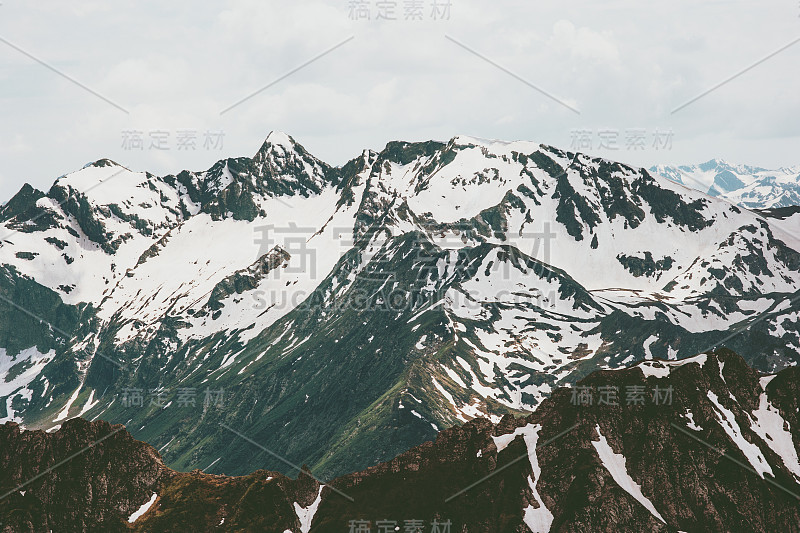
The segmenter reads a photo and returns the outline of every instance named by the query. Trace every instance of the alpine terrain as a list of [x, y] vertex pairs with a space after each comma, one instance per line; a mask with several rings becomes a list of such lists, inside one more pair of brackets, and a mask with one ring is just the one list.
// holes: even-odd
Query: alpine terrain
[[[760, 471], [788, 484], [796, 474], [784, 433], [780, 446], [749, 426], [761, 408], [757, 372], [790, 376], [800, 360], [800, 244], [797, 213], [748, 210], [644, 170], [531, 142], [502, 142], [459, 136], [445, 142], [391, 142], [381, 151], [366, 150], [340, 168], [322, 162], [285, 133], [272, 132], [254, 156], [224, 159], [205, 171], [158, 176], [102, 159], [58, 178], [47, 193], [26, 185], [0, 209], [0, 423], [6, 422], [1, 454], [15, 465], [13, 481], [45, 465], [44, 461], [123, 424], [130, 435], [118, 433], [106, 443], [140, 450], [129, 467], [145, 474], [123, 487], [108, 479], [109, 515], [69, 519], [92, 521], [125, 514], [157, 491], [162, 507], [181, 504], [181, 484], [196, 484], [209, 494], [228, 483], [257, 499], [240, 505], [258, 505], [259, 491], [279, 491], [290, 502], [276, 510], [294, 528], [291, 500], [307, 510], [318, 488], [309, 481], [269, 483], [258, 474], [235, 480], [172, 471], [243, 475], [262, 468], [289, 474], [302, 464], [322, 480], [345, 475], [342, 492], [374, 478], [381, 484], [419, 466], [420, 477], [449, 469], [454, 460], [464, 472], [439, 487], [454, 489], [576, 422], [580, 426], [560, 444], [510, 471], [508, 509], [508, 523], [520, 527], [521, 509], [564, 508], [552, 517], [557, 523], [598, 524], [596, 498], [607, 498], [621, 519], [655, 530], [699, 524], [736, 525], [714, 509], [724, 492], [730, 509], [767, 505], [781, 512], [764, 526], [787, 524], [797, 516], [771, 487], [744, 490], [755, 481], [669, 426], [670, 413], [652, 412], [660, 424], [618, 413], [597, 419], [592, 409], [560, 415], [564, 391], [547, 401], [558, 388], [618, 374], [603, 372], [661, 358], [659, 375], [674, 367], [714, 394], [686, 389], [681, 409], [690, 408], [705, 437], [730, 452], [735, 444], [766, 460]], [[741, 384], [731, 395], [713, 365], [683, 364], [687, 358], [723, 345], [743, 355], [720, 373]], [[795, 391], [773, 401], [798, 443]], [[677, 449], [694, 474], [677, 474], [663, 458]], [[669, 501], [700, 483], [704, 488], [690, 506]], [[323, 488], [318, 516], [334, 516], [332, 494]], [[390, 465], [375, 466], [434, 438]], [[385, 511], [377, 502], [367, 515], [378, 520]], [[475, 515], [483, 530], [503, 531]], [[577, 452], [588, 459], [582, 466], [569, 464]], [[10, 448], [31, 461], [15, 463]], [[515, 431], [521, 439], [491, 439]], [[623, 477], [625, 467], [639, 490]], [[645, 460], [655, 469], [644, 477]]]
[[679, 166], [658, 165], [651, 168], [651, 172], [659, 174], [679, 183], [705, 192], [709, 195], [726, 199], [732, 203], [751, 209], [766, 209], [796, 206], [800, 205], [800, 167], [784, 168], [771, 170], [745, 165], [737, 165], [715, 159], [699, 165]]
[[[155, 448], [133, 439], [123, 426], [72, 418], [54, 433], [23, 430], [14, 422], [0, 428], [0, 531], [253, 531], [282, 533], [424, 531], [486, 533], [567, 531], [686, 532], [800, 532], [800, 369], [793, 367], [771, 375], [759, 375], [737, 354], [723, 349], [676, 361], [650, 360], [626, 369], [594, 372], [571, 389], [559, 388], [524, 419], [505, 416], [495, 424], [481, 417], [439, 433], [434, 442], [426, 442], [387, 462], [322, 483], [304, 468], [294, 480], [278, 472], [260, 470], [239, 478], [193, 471], [184, 474], [167, 468]], [[592, 391], [592, 401], [575, 401], [575, 389]]]

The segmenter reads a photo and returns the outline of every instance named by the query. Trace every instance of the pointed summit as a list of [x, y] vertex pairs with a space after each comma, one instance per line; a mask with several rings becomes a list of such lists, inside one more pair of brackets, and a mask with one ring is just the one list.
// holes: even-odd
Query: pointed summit
[[715, 158], [698, 165], [697, 166], [700, 170], [706, 172], [717, 169], [725, 164], [725, 162], [721, 160]]
[[4, 222], [35, 207], [38, 200], [46, 195], [45, 193], [33, 187], [26, 182], [19, 191], [7, 202], [0, 207], [0, 221]]
[[276, 130], [272, 130], [265, 139], [265, 143], [269, 143], [279, 145], [290, 146], [296, 143], [291, 136], [284, 132]]
[[263, 183], [267, 184], [268, 189], [275, 193], [294, 195], [298, 193], [305, 196], [319, 193], [325, 185], [327, 174], [330, 170], [330, 166], [312, 155], [289, 135], [280, 131], [273, 130], [269, 133], [261, 147], [251, 161], [254, 165], [253, 174], [260, 177]]
[[275, 130], [272, 130], [267, 136], [255, 157], [256, 159], [276, 150], [279, 152], [287, 152], [297, 150], [298, 144], [291, 136], [284, 132]]

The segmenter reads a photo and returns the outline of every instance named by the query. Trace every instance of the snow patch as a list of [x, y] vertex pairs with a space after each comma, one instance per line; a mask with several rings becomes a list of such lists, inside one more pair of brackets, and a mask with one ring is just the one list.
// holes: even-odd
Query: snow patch
[[664, 378], [668, 377], [672, 369], [691, 363], [698, 363], [702, 368], [707, 360], [707, 354], [701, 354], [696, 356], [678, 360], [673, 360], [669, 361], [659, 360], [645, 361], [636, 366], [641, 370], [645, 378], [649, 377]]
[[782, 460], [787, 469], [791, 472], [800, 480], [800, 462], [793, 441], [789, 423], [782, 418], [778, 409], [769, 402], [766, 392], [762, 392], [759, 401], [759, 408], [752, 412], [751, 428]]
[[[546, 507], [536, 487], [541, 474], [541, 470], [536, 453], [539, 433], [542, 427], [540, 424], [529, 424], [516, 429], [513, 433], [497, 436], [492, 436], [498, 454], [508, 446], [517, 436], [521, 435], [526, 445], [528, 457], [532, 469], [533, 477], [528, 476], [528, 483], [534, 499], [539, 505], [535, 508], [529, 504], [524, 510], [523, 521], [533, 533], [548, 533], [555, 517]], [[482, 456], [479, 450], [478, 457]]]
[[309, 507], [303, 508], [298, 503], [294, 503], [294, 508], [301, 525], [300, 527], [301, 533], [308, 533], [311, 528], [312, 521], [315, 514], [321, 501], [321, 496], [324, 485], [320, 485], [317, 497], [313, 503]]
[[56, 418], [51, 421], [55, 422], [59, 422], [66, 419], [68, 416], [69, 410], [74, 402], [77, 398], [82, 387], [82, 383], [75, 391], [72, 395], [63, 409], [57, 416]]
[[643, 342], [643, 347], [645, 355], [645, 359], [651, 360], [655, 358], [654, 357], [651, 351], [651, 346], [654, 342], [658, 340], [658, 336], [653, 335]]
[[626, 467], [626, 458], [621, 454], [617, 454], [612, 450], [605, 437], [601, 434], [599, 424], [595, 428], [599, 436], [599, 440], [592, 442], [604, 467], [608, 470], [615, 482], [629, 494], [646, 508], [655, 517], [666, 524], [666, 522], [649, 499], [642, 494], [640, 485], [633, 480], [628, 473]]
[[687, 420], [687, 427], [688, 427], [693, 430], [697, 431], [701, 431], [704, 429], [703, 428], [697, 425], [694, 421], [693, 416], [693, 414], [688, 408], [684, 416]]
[[707, 395], [716, 408], [717, 417], [721, 425], [730, 438], [743, 453], [756, 472], [760, 477], [764, 478], [764, 473], [768, 473], [774, 477], [772, 470], [758, 446], [747, 441], [743, 435], [741, 429], [736, 420], [733, 412], [721, 405], [715, 393], [708, 390]]
[[90, 395], [81, 411], [77, 416], [81, 417], [91, 409], [99, 403], [99, 400], [94, 400], [95, 391], [91, 389]]
[[157, 499], [157, 494], [153, 493], [149, 501], [143, 504], [137, 511], [130, 515], [128, 519], [128, 523], [133, 523], [139, 518], [146, 513]]

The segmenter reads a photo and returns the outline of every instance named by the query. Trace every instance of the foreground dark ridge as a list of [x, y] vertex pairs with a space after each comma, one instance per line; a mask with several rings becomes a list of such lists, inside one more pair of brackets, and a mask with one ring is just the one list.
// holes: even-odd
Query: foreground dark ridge
[[[407, 521], [420, 520], [425, 532], [450, 520], [450, 531], [489, 532], [558, 531], [782, 531], [800, 531], [800, 368], [789, 368], [772, 377], [761, 377], [732, 351], [722, 350], [682, 361], [647, 361], [629, 369], [594, 372], [572, 389], [559, 389], [527, 418], [504, 417], [497, 426], [482, 418], [441, 432], [435, 442], [427, 442], [385, 463], [335, 479], [323, 487], [305, 471], [296, 479], [261, 470], [242, 477], [176, 472], [166, 467], [153, 447], [133, 439], [121, 426], [72, 418], [58, 432], [23, 431], [13, 422], [0, 427], [0, 523], [0, 531], [243, 531], [308, 532], [379, 531], [378, 520], [394, 521], [402, 531]], [[130, 525], [128, 518], [150, 500], [154, 503]], [[579, 392], [592, 393], [591, 405], [579, 405]], [[611, 392], [618, 389], [617, 407]], [[671, 389], [671, 405], [665, 393]]]

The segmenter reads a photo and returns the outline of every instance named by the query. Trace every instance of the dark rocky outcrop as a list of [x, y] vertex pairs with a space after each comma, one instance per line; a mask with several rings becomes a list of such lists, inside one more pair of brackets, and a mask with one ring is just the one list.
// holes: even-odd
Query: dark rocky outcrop
[[[504, 417], [497, 425], [481, 418], [441, 432], [435, 440], [416, 447], [390, 461], [335, 479], [324, 487], [304, 469], [296, 480], [274, 472], [258, 471], [244, 477], [175, 472], [165, 467], [155, 450], [108, 423], [70, 419], [58, 432], [23, 431], [13, 422], [0, 427], [0, 491], [0, 531], [243, 531], [308, 532], [308, 518], [314, 532], [374, 531], [394, 522], [399, 531], [413, 520], [419, 520], [427, 532], [433, 523], [451, 524], [449, 531], [472, 532], [575, 531], [800, 532], [800, 475], [778, 441], [758, 436], [758, 411], [766, 405], [783, 419], [783, 428], [770, 426], [769, 432], [790, 431], [795, 453], [800, 449], [800, 368], [789, 368], [766, 380], [733, 352], [722, 350], [683, 361], [647, 361], [629, 369], [595, 372], [570, 389], [559, 389], [527, 418]], [[750, 463], [760, 453], [772, 475], [757, 476]], [[152, 506], [130, 526], [126, 519], [156, 493]], [[646, 391], [643, 401], [628, 398], [636, 386]], [[606, 394], [617, 387], [618, 398]], [[750, 460], [741, 450], [750, 449]]]

